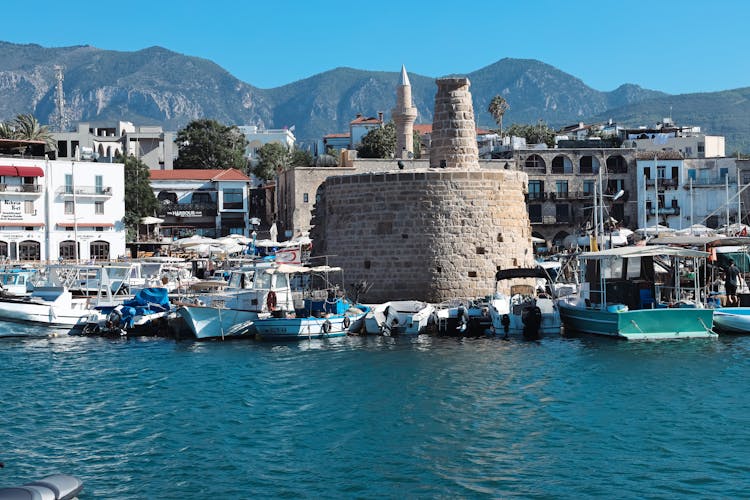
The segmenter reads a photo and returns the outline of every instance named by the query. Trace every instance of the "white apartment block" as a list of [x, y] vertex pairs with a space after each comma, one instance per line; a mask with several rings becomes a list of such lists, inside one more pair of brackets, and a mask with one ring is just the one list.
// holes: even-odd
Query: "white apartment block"
[[124, 165], [115, 163], [107, 164], [80, 161], [48, 160], [36, 158], [0, 157], [0, 257], [16, 261], [49, 261], [68, 260], [93, 261], [115, 259], [125, 255], [126, 230], [123, 223], [124, 209]]

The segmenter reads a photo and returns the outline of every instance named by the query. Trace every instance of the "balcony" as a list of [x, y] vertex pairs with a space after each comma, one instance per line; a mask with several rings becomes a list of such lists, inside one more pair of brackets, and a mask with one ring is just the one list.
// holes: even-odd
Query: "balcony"
[[[722, 176], [713, 176], [711, 177], [700, 177], [692, 180], [692, 186], [697, 187], [716, 186], [718, 185], [723, 186], [727, 183], [731, 185], [732, 184], [736, 184], [738, 178], [734, 177]], [[686, 190], [690, 188], [690, 179], [688, 179], [683, 186]]]
[[215, 217], [217, 214], [217, 203], [185, 203], [183, 204], [168, 204], [160, 206], [157, 210], [157, 215], [161, 217], [165, 216], [178, 217]]
[[65, 198], [72, 198], [73, 196], [101, 198], [111, 198], [112, 194], [112, 187], [92, 186], [62, 186], [56, 190], [56, 194], [57, 194]]
[[8, 184], [2, 183], [0, 186], [0, 192], [3, 193], [26, 194], [33, 195], [38, 195], [42, 193], [43, 189], [43, 185], [33, 184]]

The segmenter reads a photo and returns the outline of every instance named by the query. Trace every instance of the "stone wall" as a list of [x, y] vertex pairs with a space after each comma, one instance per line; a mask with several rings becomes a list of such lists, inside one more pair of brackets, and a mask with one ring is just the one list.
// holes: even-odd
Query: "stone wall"
[[478, 149], [476, 137], [476, 127], [471, 95], [469, 91], [470, 81], [464, 77], [442, 78], [436, 80], [438, 88], [435, 100], [430, 150], [430, 166], [434, 168], [455, 168], [478, 169]]
[[318, 250], [325, 252], [329, 264], [344, 267], [347, 285], [367, 280], [372, 286], [362, 300], [372, 302], [400, 299], [415, 299], [437, 302], [455, 298], [486, 296], [495, 290], [495, 272], [500, 269], [534, 266], [530, 226], [524, 200], [525, 173], [511, 170], [418, 169], [384, 173], [371, 173], [330, 177], [326, 181], [320, 228], [326, 244]]

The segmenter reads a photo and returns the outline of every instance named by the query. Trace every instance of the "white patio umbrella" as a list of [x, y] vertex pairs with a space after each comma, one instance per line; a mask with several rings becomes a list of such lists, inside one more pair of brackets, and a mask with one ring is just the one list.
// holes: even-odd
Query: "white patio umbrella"
[[278, 229], [276, 223], [274, 222], [271, 226], [269, 231], [270, 235], [270, 239], [275, 242], [277, 241], [278, 233]]
[[247, 245], [245, 244], [249, 244], [252, 240], [252, 238], [239, 234], [231, 234], [227, 236], [219, 239], [223, 240], [226, 239], [231, 239], [236, 241], [237, 243]]
[[173, 242], [172, 245], [181, 248], [185, 248], [196, 245], [206, 244], [208, 245], [216, 243], [216, 240], [198, 235], [197, 234], [185, 238], [179, 239]]
[[142, 217], [140, 220], [140, 224], [149, 225], [160, 224], [164, 222], [164, 219], [159, 218], [150, 216], [145, 216], [147, 217]]

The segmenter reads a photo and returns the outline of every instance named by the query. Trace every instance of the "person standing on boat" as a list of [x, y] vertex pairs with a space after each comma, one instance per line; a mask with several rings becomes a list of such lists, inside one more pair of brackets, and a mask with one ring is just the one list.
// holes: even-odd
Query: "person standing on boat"
[[726, 271], [725, 282], [725, 291], [727, 298], [727, 306], [735, 307], [739, 305], [739, 301], [737, 295], [736, 295], [738, 283], [738, 278], [740, 274], [739, 268], [735, 264], [732, 258], [728, 259], [729, 266]]

